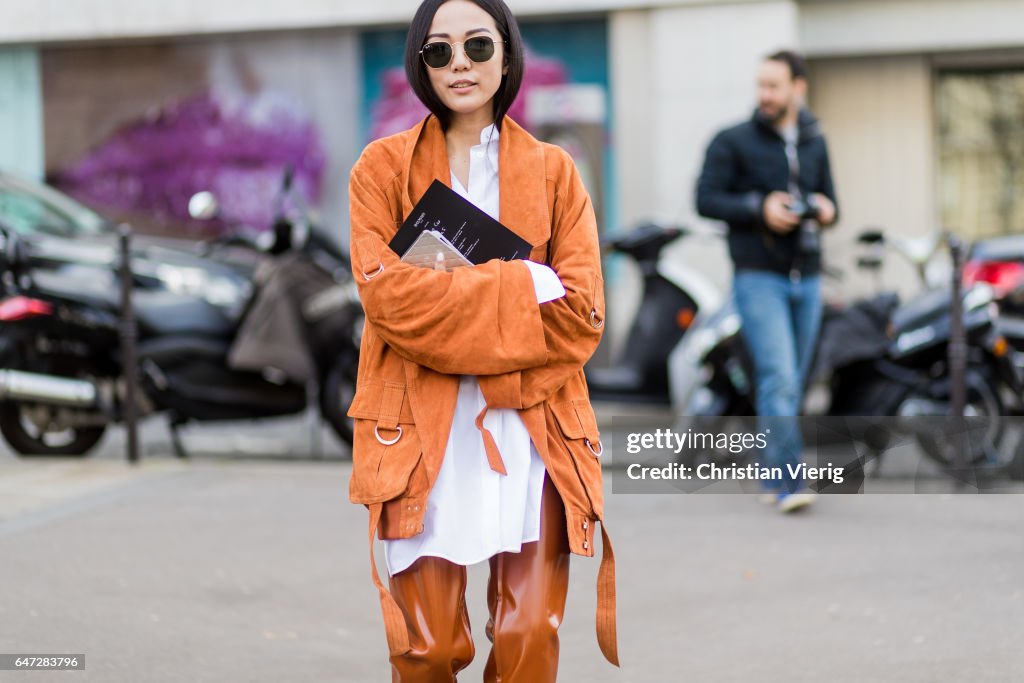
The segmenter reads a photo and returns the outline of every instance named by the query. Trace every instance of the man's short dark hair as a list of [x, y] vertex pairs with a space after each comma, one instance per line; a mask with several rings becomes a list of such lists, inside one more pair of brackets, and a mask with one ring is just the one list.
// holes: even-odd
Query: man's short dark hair
[[[504, 58], [508, 71], [503, 77], [493, 100], [495, 125], [500, 129], [502, 119], [516, 98], [522, 82], [524, 67], [524, 46], [519, 27], [511, 11], [503, 0], [470, 0], [493, 17], [500, 36], [496, 40], [504, 40]], [[447, 130], [452, 120], [452, 113], [441, 101], [434, 91], [420, 53], [437, 10], [447, 0], [424, 0], [417, 10], [408, 30], [405, 51], [405, 69], [408, 80], [418, 98], [438, 119], [443, 129]]]
[[792, 80], [800, 79], [807, 80], [808, 75], [807, 64], [805, 58], [797, 52], [786, 50], [781, 50], [766, 57], [765, 61], [776, 61], [786, 64], [790, 69]]

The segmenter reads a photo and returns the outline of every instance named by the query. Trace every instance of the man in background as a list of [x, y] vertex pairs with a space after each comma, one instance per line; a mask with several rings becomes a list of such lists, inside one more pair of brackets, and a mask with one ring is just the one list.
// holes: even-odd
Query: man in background
[[834, 223], [838, 214], [826, 143], [817, 121], [804, 106], [808, 86], [806, 60], [792, 51], [781, 51], [764, 59], [758, 70], [758, 107], [751, 119], [718, 133], [710, 144], [697, 188], [697, 205], [700, 215], [725, 221], [729, 227], [728, 244], [734, 267], [733, 293], [741, 319], [744, 339], [753, 358], [759, 431], [769, 431], [763, 464], [782, 468], [784, 479], [766, 482], [766, 495], [761, 498], [787, 513], [807, 506], [814, 500], [801, 481], [788, 475], [787, 464], [799, 464], [802, 445], [795, 417], [800, 414], [805, 381], [817, 339], [821, 318], [820, 276], [821, 254], [820, 228]]

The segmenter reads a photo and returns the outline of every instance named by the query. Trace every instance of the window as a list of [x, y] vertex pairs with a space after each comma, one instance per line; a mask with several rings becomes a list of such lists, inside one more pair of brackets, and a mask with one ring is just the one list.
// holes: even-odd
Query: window
[[1024, 232], [1024, 69], [992, 71], [948, 71], [939, 73], [937, 82], [939, 146], [939, 199], [942, 224], [968, 239]]
[[87, 234], [95, 234], [109, 230], [109, 226], [99, 216], [65, 196], [47, 187], [23, 180], [3, 173], [0, 177], [0, 222], [22, 234], [43, 234], [60, 237], [74, 237]]
[[74, 236], [74, 226], [66, 217], [55, 212], [35, 197], [10, 191], [6, 188], [0, 188], [0, 215], [5, 223], [21, 234], [35, 234], [40, 233], [64, 237]]

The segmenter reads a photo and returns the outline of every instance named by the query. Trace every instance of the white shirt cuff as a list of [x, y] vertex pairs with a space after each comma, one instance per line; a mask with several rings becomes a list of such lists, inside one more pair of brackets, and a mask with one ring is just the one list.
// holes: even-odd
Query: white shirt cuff
[[546, 265], [524, 259], [532, 277], [538, 304], [542, 304], [565, 296], [566, 291], [555, 271]]

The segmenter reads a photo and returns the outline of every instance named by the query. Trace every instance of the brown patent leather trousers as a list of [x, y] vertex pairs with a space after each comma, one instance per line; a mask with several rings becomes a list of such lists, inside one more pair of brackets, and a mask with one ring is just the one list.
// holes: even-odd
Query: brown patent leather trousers
[[[523, 544], [520, 553], [499, 553], [491, 558], [487, 597], [490, 616], [485, 632], [492, 643], [484, 674], [485, 683], [552, 683], [556, 681], [559, 647], [557, 631], [563, 617], [569, 577], [569, 551], [564, 506], [556, 489], [546, 474], [543, 490], [539, 541]], [[406, 618], [412, 650], [404, 655], [391, 657], [393, 683], [451, 683], [472, 660], [475, 652], [465, 600], [466, 568], [438, 557], [421, 557], [405, 570], [390, 578], [390, 589]]]

